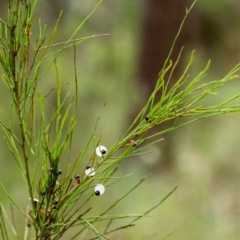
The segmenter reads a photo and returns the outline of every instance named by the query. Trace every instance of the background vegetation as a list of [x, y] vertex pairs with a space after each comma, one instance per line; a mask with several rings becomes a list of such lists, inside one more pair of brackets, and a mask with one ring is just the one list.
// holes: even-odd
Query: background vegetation
[[[166, 167], [160, 163], [164, 156], [160, 153], [164, 152], [162, 142], [153, 147], [154, 153], [123, 164], [119, 170], [119, 174], [134, 172], [134, 175], [111, 188], [111, 195], [107, 194], [97, 199], [100, 209], [122, 195], [128, 187], [129, 181], [135, 183], [144, 175], [153, 172], [152, 176], [138, 189], [121, 202], [118, 210], [122, 212], [143, 212], [148, 209], [150, 202], [153, 206], [177, 184], [179, 189], [158, 209], [154, 213], [155, 218], [148, 218], [139, 222], [133, 232], [132, 228], [116, 233], [110, 239], [160, 239], [172, 232], [176, 231], [169, 239], [238, 239], [240, 232], [239, 228], [240, 210], [239, 191], [239, 149], [238, 145], [239, 127], [239, 120], [226, 116], [220, 116], [195, 123], [176, 132], [170, 133], [164, 136], [165, 142], [171, 144], [171, 166]], [[76, 130], [79, 136], [79, 148], [85, 146], [89, 136], [92, 132], [96, 119], [105, 102], [107, 104], [100, 121], [97, 134], [105, 134], [105, 144], [111, 146], [122, 134], [136, 112], [135, 108], [140, 107], [148, 95], [147, 87], [139, 80], [144, 21], [147, 1], [133, 0], [112, 1], [105, 0], [99, 9], [89, 20], [81, 31], [81, 37], [101, 33], [110, 33], [110, 36], [90, 40], [80, 46], [78, 50], [78, 67], [80, 103]], [[191, 28], [185, 29], [191, 37], [187, 38], [184, 43], [185, 47], [184, 55], [189, 56], [189, 50], [196, 49], [197, 70], [202, 69], [208, 59], [212, 59], [212, 64], [206, 79], [218, 79], [239, 61], [239, 20], [237, 10], [240, 6], [239, 1], [217, 0], [201, 0], [191, 14], [197, 16], [191, 24]], [[40, 18], [50, 25], [54, 25], [60, 9], [65, 8], [63, 18], [59, 27], [61, 33], [55, 41], [62, 41], [67, 39], [68, 33], [73, 31], [78, 24], [92, 9], [97, 1], [42, 1], [37, 10], [36, 19]], [[15, 162], [11, 160], [11, 156], [4, 140], [0, 138], [1, 142], [0, 174], [1, 181], [15, 198], [19, 199], [21, 208], [25, 208], [29, 201], [21, 196], [28, 196]], [[62, 79], [66, 79], [66, 83], [73, 78], [72, 53], [70, 49], [59, 64]], [[8, 97], [2, 83], [0, 91], [2, 97], [0, 115], [1, 119], [6, 119], [6, 102]], [[230, 95], [239, 93], [239, 85], [237, 81], [222, 92], [223, 99]], [[174, 29], [170, 20], [172, 16], [168, 15], [165, 20], [167, 27], [164, 31]], [[55, 84], [50, 78], [45, 80], [46, 93]], [[23, 229], [22, 216], [16, 219], [17, 230]], [[8, 202], [5, 196], [1, 196], [1, 200], [4, 204]], [[52, 105], [56, 104], [53, 94]], [[178, 8], [173, 2], [173, 9]], [[53, 107], [49, 101], [49, 109]], [[168, 39], [169, 46], [173, 43]], [[161, 32], [164, 40], [165, 33]], [[187, 7], [191, 3], [186, 1]], [[2, 12], [3, 19], [6, 13]]]

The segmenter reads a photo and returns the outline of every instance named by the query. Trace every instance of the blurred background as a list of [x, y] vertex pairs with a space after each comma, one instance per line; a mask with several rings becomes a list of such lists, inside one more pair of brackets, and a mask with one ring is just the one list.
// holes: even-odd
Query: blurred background
[[[169, 199], [153, 212], [154, 217], [141, 219], [135, 227], [111, 234], [109, 239], [162, 239], [173, 232], [169, 239], [176, 240], [182, 239], [186, 240], [199, 239], [238, 240], [240, 235], [240, 179], [239, 146], [240, 122], [230, 116], [222, 116], [200, 121], [174, 132], [164, 135], [164, 141], [153, 146], [154, 153], [134, 159], [129, 159], [123, 163], [116, 175], [121, 176], [133, 172], [132, 176], [109, 188], [106, 193], [98, 199], [97, 211], [108, 206], [126, 192], [146, 174], [153, 173], [144, 184], [120, 203], [112, 213], [143, 213], [157, 203], [177, 185], [177, 190]], [[191, 4], [192, 0], [130, 0], [119, 1], [105, 0], [80, 31], [78, 37], [82, 37], [109, 32], [110, 36], [90, 39], [77, 47], [77, 62], [79, 85], [79, 112], [74, 151], [84, 147], [95, 125], [96, 120], [105, 102], [107, 103], [99, 123], [97, 133], [103, 135], [103, 142], [109, 148], [119, 139], [138, 112], [144, 105], [155, 85], [158, 75], [168, 54], [186, 10]], [[193, 72], [203, 69], [208, 59], [213, 60], [205, 81], [219, 79], [239, 62], [240, 54], [240, 17], [239, 13], [240, 5], [239, 0], [199, 0], [190, 14], [182, 31], [171, 58], [175, 61], [182, 46], [184, 50], [181, 61], [172, 79], [172, 84], [179, 78], [192, 49], [197, 50]], [[67, 40], [78, 25], [91, 11], [98, 2], [94, 0], [89, 1], [60, 0], [42, 1], [36, 9], [36, 19], [41, 18], [43, 23], [47, 23], [50, 31], [53, 28], [60, 10], [64, 10], [55, 42]], [[20, 201], [20, 206], [24, 208], [27, 203], [25, 185], [14, 161], [2, 137], [1, 139], [0, 180], [13, 196]], [[74, 88], [73, 63], [73, 48], [63, 53], [58, 62], [60, 75], [62, 83], [70, 82], [70, 87]], [[217, 98], [224, 100], [228, 96], [239, 93], [240, 82], [236, 81], [228, 85]], [[53, 75], [44, 80], [43, 91], [48, 92], [55, 84]], [[0, 116], [3, 120], [7, 119], [5, 101], [0, 101], [1, 107]], [[4, 1], [0, 1], [2, 19], [6, 16]], [[8, 97], [3, 83], [0, 92], [7, 102]], [[1, 200], [6, 207], [9, 203], [7, 198], [1, 192]], [[23, 227], [23, 222], [15, 224], [20, 232]], [[170, 127], [166, 124], [159, 127], [156, 131]], [[50, 112], [55, 103], [49, 105]], [[16, 218], [21, 220], [22, 216]]]

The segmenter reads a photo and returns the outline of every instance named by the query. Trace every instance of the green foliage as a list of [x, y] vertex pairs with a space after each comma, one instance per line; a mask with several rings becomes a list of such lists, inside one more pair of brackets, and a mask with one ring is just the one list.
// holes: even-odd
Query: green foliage
[[[149, 176], [144, 177], [125, 194], [97, 216], [88, 215], [94, 206], [84, 208], [95, 195], [93, 188], [98, 183], [108, 186], [128, 176], [118, 177], [114, 176], [121, 162], [126, 159], [144, 153], [144, 148], [158, 141], [162, 141], [161, 134], [176, 130], [190, 123], [203, 118], [240, 111], [240, 105], [230, 105], [240, 95], [234, 96], [216, 105], [204, 106], [201, 101], [212, 94], [216, 98], [215, 92], [231, 80], [235, 79], [239, 70], [239, 65], [233, 68], [226, 76], [219, 80], [206, 82], [202, 81], [210, 65], [209, 61], [205, 68], [193, 77], [190, 74], [190, 69], [194, 61], [194, 51], [191, 55], [187, 65], [178, 81], [170, 89], [169, 84], [174, 70], [180, 59], [181, 51], [175, 64], [170, 59], [171, 53], [185, 19], [194, 5], [188, 10], [163, 68], [160, 72], [155, 88], [148, 101], [121, 139], [113, 145], [106, 155], [102, 154], [99, 158], [94, 150], [87, 163], [96, 170], [97, 174], [91, 177], [83, 173], [78, 177], [80, 167], [86, 157], [86, 153], [92, 146], [97, 147], [102, 145], [102, 138], [96, 139], [95, 133], [100, 116], [97, 120], [95, 128], [85, 148], [81, 151], [73, 162], [70, 156], [72, 147], [75, 143], [73, 137], [78, 105], [78, 79], [76, 69], [76, 59], [77, 45], [90, 38], [98, 36], [95, 35], [80, 39], [75, 37], [88, 19], [96, 10], [102, 1], [98, 3], [91, 13], [82, 21], [67, 41], [62, 43], [52, 44], [57, 31], [62, 12], [61, 12], [50, 37], [46, 35], [47, 26], [43, 26], [39, 19], [38, 37], [32, 30], [35, 22], [34, 15], [34, 10], [38, 2], [30, 0], [24, 1], [15, 0], [8, 3], [8, 18], [6, 22], [1, 19], [1, 43], [0, 62], [4, 73], [2, 77], [12, 101], [10, 108], [8, 122], [1, 122], [5, 140], [21, 172], [27, 187], [31, 205], [26, 211], [19, 206], [17, 199], [13, 199], [6, 188], [1, 184], [2, 191], [8, 197], [10, 201], [26, 218], [25, 239], [32, 239], [34, 235], [35, 239], [59, 239], [70, 229], [76, 226], [80, 229], [72, 239], [82, 234], [86, 230], [92, 231], [95, 235], [94, 239], [108, 239], [107, 234], [123, 229], [134, 226], [135, 222], [143, 217], [147, 217], [149, 213], [157, 207], [175, 191], [176, 187], [155, 206], [141, 214], [131, 214], [107, 215], [116, 205], [127, 196]], [[60, 74], [57, 62], [64, 50], [73, 47], [73, 59], [75, 75], [75, 97], [69, 101], [70, 96], [62, 91], [66, 85], [61, 83]], [[10, 239], [6, 224], [10, 226], [13, 235], [17, 236], [17, 230], [7, 215], [2, 204], [0, 210], [0, 231], [3, 239]], [[41, 93], [41, 83], [51, 69], [55, 70], [55, 87], [46, 94]], [[149, 130], [166, 121], [173, 121], [172, 127], [156, 134], [148, 134]], [[52, 115], [48, 116], [47, 101], [52, 92], [56, 93], [56, 105], [50, 110]], [[130, 223], [110, 230], [112, 222], [122, 218], [131, 219]], [[96, 228], [94, 224], [101, 221], [106, 222], [105, 228], [102, 232]], [[17, 119], [18, 125], [16, 130], [13, 119]], [[29, 232], [30, 227], [34, 227], [34, 233]], [[59, 47], [57, 50], [52, 50], [53, 45]], [[140, 146], [144, 142], [148, 143], [144, 146]], [[65, 167], [60, 171], [60, 165]]]

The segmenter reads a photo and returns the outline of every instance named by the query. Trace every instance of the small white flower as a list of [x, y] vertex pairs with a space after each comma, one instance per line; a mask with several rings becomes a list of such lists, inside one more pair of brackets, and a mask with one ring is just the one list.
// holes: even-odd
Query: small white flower
[[85, 174], [90, 177], [94, 176], [95, 175], [95, 171], [93, 167], [92, 169], [91, 166], [87, 165], [86, 167]]
[[[33, 198], [33, 200], [35, 203], [39, 203], [39, 200], [35, 198]], [[28, 199], [31, 200], [31, 198]]]
[[105, 192], [105, 188], [104, 185], [100, 184], [97, 184], [95, 187], [94, 192], [95, 190], [95, 195], [97, 196], [101, 195]]
[[[40, 201], [38, 199], [34, 198], [33, 199], [34, 206], [36, 209], [39, 203], [40, 205]], [[31, 200], [31, 198], [28, 199]]]
[[97, 147], [96, 150], [96, 154], [101, 157], [107, 154], [107, 148], [105, 146], [101, 146], [101, 145]]

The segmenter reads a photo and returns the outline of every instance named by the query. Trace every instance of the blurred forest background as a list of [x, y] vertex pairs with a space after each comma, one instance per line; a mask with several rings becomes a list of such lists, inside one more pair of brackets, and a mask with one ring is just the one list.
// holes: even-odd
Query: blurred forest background
[[[110, 239], [161, 239], [173, 232], [169, 239], [176, 240], [182, 239], [186, 240], [199, 239], [238, 240], [240, 235], [240, 178], [239, 147], [240, 121], [227, 115], [196, 122], [189, 126], [163, 136], [165, 140], [151, 148], [155, 152], [136, 159], [127, 159], [116, 174], [120, 176], [133, 172], [132, 176], [113, 186], [109, 187], [104, 195], [97, 199], [99, 208], [112, 202], [122, 195], [144, 175], [152, 173], [151, 177], [139, 188], [120, 203], [112, 213], [142, 213], [154, 205], [177, 185], [178, 189], [166, 202], [153, 212], [154, 217], [142, 219], [135, 227], [120, 231], [110, 235]], [[84, 147], [94, 127], [97, 118], [105, 102], [107, 103], [98, 127], [98, 134], [102, 134], [104, 144], [109, 148], [119, 139], [145, 102], [153, 88], [185, 13], [185, 9], [191, 5], [192, 0], [124, 0], [118, 1], [104, 0], [96, 12], [86, 23], [80, 32], [79, 38], [96, 34], [109, 33], [110, 36], [91, 39], [78, 46], [79, 113], [75, 136], [75, 151]], [[173, 61], [177, 58], [180, 48], [184, 45], [183, 56], [172, 80], [176, 81], [191, 51], [196, 49], [195, 66], [193, 71], [201, 71], [208, 59], [212, 60], [211, 68], [205, 79], [219, 79], [240, 61], [240, 14], [240, 0], [199, 0], [188, 18], [172, 56]], [[43, 23], [47, 23], [49, 30], [53, 28], [60, 10], [64, 10], [55, 42], [67, 40], [77, 26], [90, 12], [96, 4], [96, 0], [53, 0], [45, 1], [41, 0], [36, 11], [36, 24], [40, 17]], [[28, 202], [27, 191], [17, 167], [3, 139], [0, 138], [1, 149], [0, 168], [0, 180], [24, 209]], [[73, 49], [68, 49], [58, 61], [61, 81], [65, 83], [74, 81], [72, 60]], [[5, 86], [1, 82], [0, 119], [6, 120], [5, 102], [8, 98]], [[222, 99], [239, 92], [240, 84], [236, 81], [219, 94]], [[54, 85], [54, 72], [52, 78], [45, 79], [43, 91], [48, 92]], [[23, 216], [17, 216], [17, 230], [24, 229]], [[6, 17], [6, 1], [1, 0], [1, 19]], [[10, 212], [7, 198], [1, 192], [1, 201]], [[48, 110], [55, 106], [54, 96]], [[157, 131], [168, 126], [162, 125]]]

